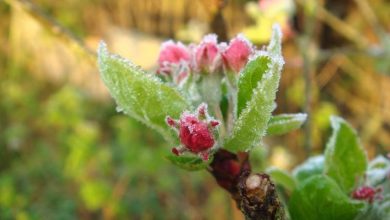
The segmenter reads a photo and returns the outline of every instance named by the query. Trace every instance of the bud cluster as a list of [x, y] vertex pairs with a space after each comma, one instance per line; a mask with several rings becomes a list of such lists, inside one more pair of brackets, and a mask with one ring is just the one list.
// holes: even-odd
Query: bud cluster
[[172, 152], [176, 155], [179, 155], [185, 152], [190, 152], [198, 155], [204, 160], [208, 160], [209, 154], [211, 149], [215, 144], [215, 137], [214, 132], [220, 123], [209, 116], [207, 109], [207, 104], [202, 103], [198, 108], [195, 114], [188, 112], [183, 112], [179, 120], [175, 120], [169, 116], [166, 119], [167, 124], [171, 127], [178, 133], [181, 145], [177, 147], [172, 148]]
[[255, 53], [252, 45], [243, 35], [239, 35], [231, 40], [229, 44], [224, 42], [220, 43], [217, 42], [217, 36], [214, 34], [210, 34], [205, 36], [201, 42], [197, 45], [191, 44], [187, 46], [179, 42], [176, 43], [170, 40], [162, 44], [158, 60], [158, 68], [157, 73], [172, 80], [175, 84], [179, 84], [191, 74], [218, 74], [229, 71], [235, 73], [239, 73], [241, 69], [245, 66], [251, 54]]

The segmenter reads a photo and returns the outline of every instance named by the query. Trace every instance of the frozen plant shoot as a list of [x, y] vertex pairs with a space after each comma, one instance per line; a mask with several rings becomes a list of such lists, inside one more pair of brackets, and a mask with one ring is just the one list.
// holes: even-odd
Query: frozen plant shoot
[[[206, 35], [200, 43], [187, 45], [170, 40], [162, 44], [157, 63], [158, 67], [155, 73], [148, 73], [124, 58], [109, 53], [105, 44], [101, 43], [98, 50], [98, 60], [101, 77], [119, 108], [126, 114], [160, 133], [172, 148], [166, 150], [166, 158], [175, 165], [186, 170], [208, 170], [221, 187], [228, 191], [247, 219], [296, 219], [300, 220], [323, 219], [362, 219], [376, 208], [375, 215], [386, 216], [386, 207], [381, 202], [387, 199], [383, 195], [387, 189], [377, 190], [380, 184], [387, 183], [390, 163], [387, 159], [381, 161], [380, 172], [373, 172], [368, 163], [366, 155], [353, 128], [340, 117], [332, 117], [331, 122], [333, 133], [326, 146], [325, 154], [309, 159], [302, 165], [297, 167], [292, 174], [276, 168], [270, 168], [261, 173], [253, 173], [249, 157], [252, 149], [262, 145], [263, 137], [282, 135], [299, 128], [306, 121], [306, 113], [286, 114], [272, 114], [276, 106], [275, 100], [284, 63], [281, 44], [281, 29], [274, 25], [269, 45], [260, 50], [240, 34], [228, 42], [218, 42], [217, 36], [213, 34]], [[370, 183], [370, 188], [358, 181], [365, 176], [378, 179], [379, 183]], [[283, 197], [279, 197], [278, 189], [282, 189]]]

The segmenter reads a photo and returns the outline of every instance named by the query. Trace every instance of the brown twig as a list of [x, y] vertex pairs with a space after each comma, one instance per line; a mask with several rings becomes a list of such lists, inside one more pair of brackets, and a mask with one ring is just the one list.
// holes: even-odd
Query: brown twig
[[214, 177], [219, 185], [230, 193], [232, 197], [235, 201], [237, 206], [242, 212], [248, 220], [281, 220], [285, 219], [284, 210], [277, 195], [275, 187], [270, 178], [267, 174], [251, 174], [251, 168], [248, 153], [240, 153], [234, 154], [225, 150], [221, 149], [215, 154], [213, 162], [210, 165], [209, 171]]

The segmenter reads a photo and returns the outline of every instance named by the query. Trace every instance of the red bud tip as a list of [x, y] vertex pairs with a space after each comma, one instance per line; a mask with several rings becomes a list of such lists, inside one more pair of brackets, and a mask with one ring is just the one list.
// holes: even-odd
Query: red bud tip
[[206, 116], [207, 108], [207, 104], [203, 103], [198, 107], [198, 114], [200, 117], [204, 117]]
[[180, 153], [178, 149], [174, 147], [175, 148], [171, 148], [173, 149], [171, 150], [173, 154], [176, 154], [174, 155], [179, 156]]
[[221, 123], [219, 121], [213, 120], [211, 122], [210, 120], [210, 125], [213, 127], [215, 127], [219, 125]]
[[199, 154], [202, 160], [204, 161], [208, 161], [209, 157], [209, 152], [202, 152]]
[[166, 119], [166, 123], [170, 126], [172, 127], [176, 127], [177, 123], [175, 120], [168, 116]]

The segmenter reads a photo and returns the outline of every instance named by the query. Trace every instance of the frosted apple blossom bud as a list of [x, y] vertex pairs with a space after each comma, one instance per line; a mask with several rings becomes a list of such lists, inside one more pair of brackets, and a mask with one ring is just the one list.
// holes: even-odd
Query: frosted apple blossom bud
[[226, 70], [231, 70], [237, 73], [245, 66], [247, 62], [249, 57], [253, 51], [253, 49], [251, 43], [242, 35], [238, 35], [237, 37], [231, 40], [228, 46], [224, 51], [222, 54], [223, 60], [224, 65]]
[[222, 64], [220, 50], [217, 41], [217, 36], [214, 34], [210, 34], [205, 36], [200, 44], [194, 49], [195, 54], [194, 67], [195, 65], [197, 71], [203, 71], [214, 72], [220, 68]]
[[179, 137], [181, 146], [173, 148], [172, 151], [175, 155], [179, 155], [186, 151], [199, 155], [203, 160], [208, 160], [209, 150], [214, 146], [215, 142], [214, 131], [219, 124], [219, 122], [213, 119], [208, 115], [207, 108], [207, 104], [202, 104], [198, 107], [196, 115], [185, 111], [181, 116], [180, 119], [177, 121], [168, 116], [166, 119], [167, 124], [178, 132]]
[[176, 66], [181, 65], [179, 64], [183, 62], [185, 63], [189, 63], [191, 56], [189, 49], [186, 46], [179, 42], [175, 44], [171, 39], [170, 41], [164, 42], [161, 47], [159, 56], [158, 60], [159, 68], [158, 72], [161, 73], [169, 74], [172, 70], [172, 66]]
[[180, 126], [179, 135], [181, 143], [185, 145], [190, 151], [197, 153], [210, 148], [214, 145], [214, 139], [212, 134], [208, 127], [207, 123], [196, 118], [195, 115], [189, 114], [183, 114], [180, 120]]

